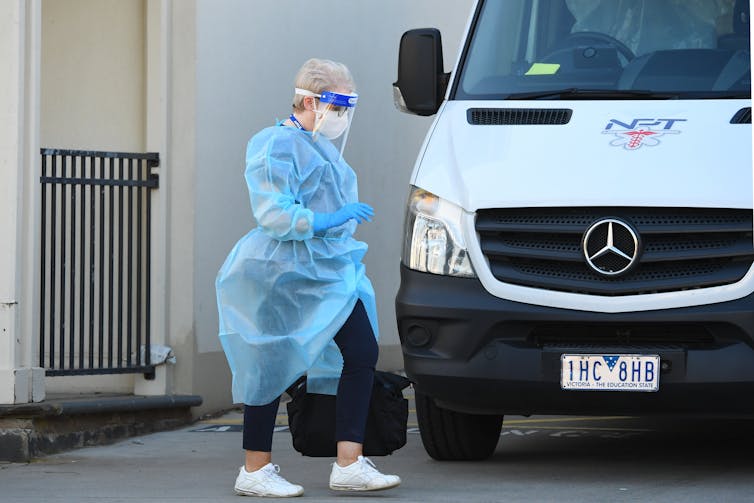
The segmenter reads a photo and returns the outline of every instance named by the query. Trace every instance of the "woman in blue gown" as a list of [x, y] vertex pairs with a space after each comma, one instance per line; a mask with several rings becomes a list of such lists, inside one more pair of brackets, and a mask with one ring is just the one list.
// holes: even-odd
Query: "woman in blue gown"
[[271, 461], [272, 434], [281, 393], [299, 377], [307, 374], [307, 391], [336, 395], [336, 436], [338, 457], [329, 476], [332, 490], [377, 490], [398, 486], [399, 477], [380, 473], [371, 461], [361, 455], [378, 348], [375, 295], [362, 261], [368, 246], [352, 237], [358, 224], [372, 220], [373, 208], [358, 200], [356, 174], [341, 156], [357, 99], [353, 78], [344, 64], [313, 58], [303, 65], [296, 78], [293, 111], [288, 120], [258, 132], [247, 144], [245, 174], [252, 210], [258, 226], [240, 239], [229, 254], [216, 279], [221, 342], [233, 375], [232, 390], [234, 403], [244, 403], [244, 434], [245, 464], [240, 468], [234, 489], [238, 494], [261, 496], [299, 496], [304, 489], [283, 479]]

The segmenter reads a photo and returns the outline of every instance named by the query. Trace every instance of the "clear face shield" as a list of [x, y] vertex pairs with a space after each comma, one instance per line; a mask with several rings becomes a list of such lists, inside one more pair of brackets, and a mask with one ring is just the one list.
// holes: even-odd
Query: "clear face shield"
[[315, 142], [321, 136], [330, 140], [342, 156], [344, 150], [358, 97], [357, 94], [340, 93], [329, 91], [323, 91], [321, 95], [307, 90], [295, 88], [296, 94], [318, 98], [315, 121], [312, 132]]

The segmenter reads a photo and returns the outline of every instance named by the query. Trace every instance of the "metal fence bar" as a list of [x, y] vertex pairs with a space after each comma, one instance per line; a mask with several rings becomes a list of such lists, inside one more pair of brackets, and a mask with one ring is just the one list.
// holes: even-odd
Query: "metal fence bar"
[[159, 155], [154, 154], [42, 149], [41, 203], [40, 306], [39, 362], [49, 375], [65, 375], [143, 373], [153, 376], [154, 368], [150, 363], [151, 267], [151, 190], [158, 187], [159, 177], [151, 170], [159, 165]]
[[[113, 190], [109, 188], [106, 192], [109, 204], [109, 210], [108, 214], [109, 220], [108, 227], [109, 231], [108, 264], [108, 303], [108, 342], [108, 356], [107, 361], [110, 368], [114, 367], [113, 356], [114, 322], [113, 313], [115, 303], [113, 282], [114, 280], [114, 238], [115, 231], [114, 216], [115, 210]], [[115, 177], [114, 159], [109, 159], [109, 173], [111, 178]]]
[[[76, 248], [76, 215], [76, 186], [73, 185], [69, 187], [70, 191], [70, 203], [71, 213], [69, 222], [70, 228], [70, 265], [69, 269], [70, 279], [70, 293], [68, 298], [69, 308], [69, 319], [70, 325], [69, 329], [68, 358], [68, 364], [69, 368], [73, 368], [75, 355], [74, 350], [76, 346], [75, 334], [76, 324], [75, 311], [76, 289], [76, 260], [75, 256]], [[75, 177], [76, 173], [76, 159], [73, 155], [68, 157], [71, 177]]]
[[[117, 322], [117, 362], [123, 361], [123, 299], [123, 260], [121, 255], [116, 262], [118, 271], [117, 280], [117, 290], [118, 294], [117, 299], [117, 311], [118, 315]], [[122, 186], [117, 186], [118, 196], [118, 211], [117, 240], [119, 249], [123, 251], [124, 212], [123, 201], [124, 191]], [[123, 159], [118, 157], [118, 173], [119, 179], [124, 179]]]
[[[133, 331], [133, 270], [132, 266], [133, 262], [133, 201], [132, 186], [127, 186], [125, 190], [127, 194], [127, 202], [129, 219], [127, 230], [127, 246], [128, 250], [127, 254], [128, 258], [127, 273], [129, 280], [127, 283], [127, 311], [126, 315], [127, 323], [127, 333], [132, 335]], [[126, 343], [126, 365], [130, 367], [132, 364], [132, 353], [133, 349], [132, 344], [133, 340], [132, 337], [128, 337]], [[128, 159], [128, 179], [133, 180], [133, 159]]]
[[[146, 297], [144, 305], [145, 309], [145, 348], [151, 347], [151, 329], [149, 321], [151, 318], [151, 286], [150, 282], [151, 274], [151, 261], [146, 259], [145, 270], [145, 295]], [[148, 257], [151, 249], [151, 199], [148, 193], [146, 195], [146, 217], [145, 221], [146, 227], [145, 236], [146, 244], [145, 242], [146, 251], [145, 256]], [[150, 172], [148, 163], [145, 170], [145, 182], [149, 184], [158, 182], [157, 175]], [[145, 357], [144, 366], [151, 366], [151, 355], [149, 351], [145, 351]]]
[[[99, 232], [97, 240], [99, 244], [99, 288], [97, 297], [99, 301], [98, 332], [98, 338], [99, 342], [98, 349], [98, 368], [104, 367], [104, 340], [105, 326], [104, 317], [105, 297], [104, 293], [105, 247], [105, 199], [104, 194], [105, 190], [102, 186], [98, 191], [99, 197]], [[104, 179], [105, 173], [105, 159], [100, 157], [100, 177]]]
[[[54, 302], [56, 283], [55, 285], [56, 276], [55, 259], [56, 255], [51, 252], [50, 255], [50, 323], [49, 346], [49, 365], [54, 367], [54, 349], [55, 351], [54, 341], [56, 324], [55, 321], [55, 306]], [[51, 250], [56, 250], [57, 221], [56, 216], [56, 185], [51, 185], [51, 201], [50, 205], [51, 213], [50, 221], [52, 226], [50, 234]], [[52, 157], [52, 174], [57, 175], [57, 157]], [[39, 366], [45, 367], [48, 366], [43, 364]]]
[[[136, 235], [137, 245], [137, 259], [136, 268], [139, 272], [137, 277], [136, 294], [136, 304], [137, 308], [136, 317], [136, 347], [141, 348], [142, 330], [141, 331], [142, 318], [142, 277], [142, 256], [143, 252], [142, 233], [142, 209], [143, 207], [142, 194], [146, 188], [140, 186], [137, 190], [137, 205], [138, 211], [136, 212], [137, 220], [137, 231]], [[137, 172], [136, 176], [139, 181], [143, 180], [142, 172], [146, 164], [139, 162], [137, 165]], [[136, 356], [137, 358], [136, 365], [142, 365], [142, 358], [140, 350]], [[149, 169], [147, 165], [146, 172]]]
[[[60, 237], [60, 283], [61, 301], [59, 304], [60, 332], [59, 343], [59, 368], [65, 368], [65, 339], [66, 327], [65, 310], [64, 293], [66, 290], [66, 253], [67, 245], [66, 241], [67, 233], [66, 234], [67, 224], [66, 211], [67, 207], [65, 203], [67, 196], [67, 185], [63, 185], [61, 188]], [[62, 174], [65, 178], [67, 170], [67, 156], [63, 156]]]
[[[94, 341], [95, 323], [95, 289], [96, 285], [95, 280], [95, 240], [96, 225], [95, 216], [95, 198], [96, 194], [95, 187], [89, 187], [89, 277], [88, 285], [89, 297], [89, 323], [88, 327], [89, 333], [88, 339], [89, 345], [89, 352], [88, 367], [94, 368], [94, 349], [95, 345]], [[88, 156], [90, 177], [94, 179], [95, 173], [95, 156]]]
[[[78, 283], [79, 287], [78, 292], [79, 321], [78, 325], [79, 329], [78, 342], [78, 367], [83, 369], [85, 356], [86, 325], [85, 314], [85, 303], [87, 291], [85, 287], [86, 241], [85, 237], [86, 229], [86, 196], [88, 187], [84, 185], [79, 188], [79, 207], [80, 211], [79, 226], [80, 237], [79, 254], [79, 279]], [[83, 178], [85, 175], [85, 157], [78, 157], [79, 169]]]
[[[45, 231], [47, 227], [47, 186], [42, 183], [41, 194], [41, 224], [42, 228], [40, 249], [41, 267], [40, 306], [40, 323], [43, 327], [46, 317], [46, 286], [47, 256], [46, 252], [47, 242], [47, 234]], [[40, 334], [39, 349], [39, 360], [41, 366], [44, 362], [45, 348], [46, 340], [44, 330], [41, 330]], [[48, 158], [43, 155], [42, 162], [42, 173], [47, 172], [48, 164]]]

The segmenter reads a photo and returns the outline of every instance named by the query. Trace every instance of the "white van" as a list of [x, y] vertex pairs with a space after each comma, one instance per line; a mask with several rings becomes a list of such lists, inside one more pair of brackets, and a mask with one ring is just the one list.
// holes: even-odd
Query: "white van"
[[749, 13], [749, 0], [479, 0], [474, 8], [455, 69], [444, 74], [440, 33], [433, 29], [411, 30], [401, 40], [395, 98], [400, 109], [422, 115], [437, 115], [418, 156], [412, 176], [396, 310], [406, 372], [415, 385], [418, 419], [424, 446], [433, 459], [483, 459], [495, 451], [504, 415], [555, 414], [754, 413], [754, 302]]

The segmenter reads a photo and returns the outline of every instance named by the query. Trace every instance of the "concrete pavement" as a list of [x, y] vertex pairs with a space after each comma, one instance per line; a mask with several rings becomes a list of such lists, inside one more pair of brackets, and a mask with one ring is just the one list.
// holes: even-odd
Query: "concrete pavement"
[[[304, 501], [345, 503], [375, 499], [406, 502], [560, 502], [603, 503], [607, 501], [660, 502], [754, 501], [754, 459], [750, 454], [754, 444], [749, 419], [718, 419], [607, 417], [558, 417], [506, 418], [500, 444], [493, 458], [481, 463], [435, 462], [424, 452], [412, 413], [407, 445], [392, 456], [373, 458], [382, 471], [400, 475], [404, 482], [396, 489], [374, 493], [351, 494], [331, 492], [327, 485], [332, 458], [305, 458], [293, 450], [286, 425], [285, 408], [281, 405], [280, 426], [273, 439], [273, 460], [286, 478], [305, 487]], [[233, 502], [254, 501], [234, 495], [233, 483], [242, 460], [240, 411], [232, 411], [218, 418], [202, 421], [185, 428], [135, 437], [112, 445], [86, 448], [45, 457], [28, 464], [0, 464], [0, 503], [57, 502]]]
[[[85, 448], [44, 457], [27, 464], [0, 463], [0, 503], [48, 502], [174, 502], [181, 501], [230, 502], [246, 501], [233, 493], [233, 484], [244, 455], [241, 447], [242, 415], [241, 410], [233, 410], [218, 418], [203, 420], [182, 429], [135, 437], [111, 445]], [[281, 466], [281, 474], [293, 482], [304, 485], [306, 501], [361, 501], [364, 495], [353, 496], [328, 490], [328, 479], [332, 458], [305, 458], [293, 450], [284, 404], [281, 404], [273, 444], [273, 461]], [[422, 448], [418, 433], [410, 433], [408, 445], [392, 456], [373, 459], [384, 472], [397, 473], [406, 472], [417, 456], [428, 459]], [[366, 496], [405, 501], [425, 501], [420, 486], [408, 481], [403, 487]], [[409, 427], [415, 427], [412, 400]]]

